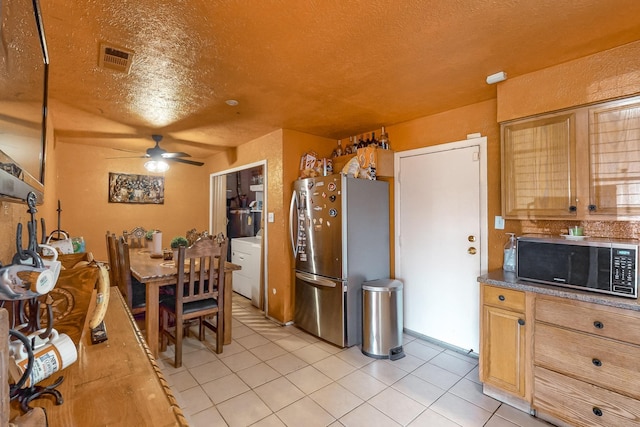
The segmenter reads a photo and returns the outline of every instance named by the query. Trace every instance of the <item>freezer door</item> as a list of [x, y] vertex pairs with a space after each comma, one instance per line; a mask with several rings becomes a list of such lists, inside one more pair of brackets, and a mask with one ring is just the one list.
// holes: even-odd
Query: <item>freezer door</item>
[[295, 246], [294, 251], [296, 258], [296, 270], [333, 278], [343, 278], [342, 233], [342, 215], [341, 178], [339, 174], [325, 177], [309, 178], [296, 181], [294, 185], [294, 199], [292, 199], [292, 240]]
[[334, 281], [311, 274], [296, 272], [295, 305], [294, 321], [297, 326], [316, 336], [341, 347], [345, 347], [346, 343], [345, 330], [345, 305], [344, 283], [340, 281]]

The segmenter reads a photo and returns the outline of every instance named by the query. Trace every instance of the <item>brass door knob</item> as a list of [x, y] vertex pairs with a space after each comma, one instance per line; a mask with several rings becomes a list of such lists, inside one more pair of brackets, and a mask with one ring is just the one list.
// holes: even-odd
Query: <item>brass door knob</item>
[[475, 255], [477, 251], [475, 247], [469, 247], [468, 249], [468, 253], [472, 255]]
[[469, 235], [468, 237], [468, 241], [471, 242], [475, 242], [476, 240], [476, 236], [472, 235]]

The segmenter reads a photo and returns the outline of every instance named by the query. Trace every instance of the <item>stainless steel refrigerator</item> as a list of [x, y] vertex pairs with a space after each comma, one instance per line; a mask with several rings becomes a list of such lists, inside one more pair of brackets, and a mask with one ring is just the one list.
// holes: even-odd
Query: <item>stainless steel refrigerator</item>
[[345, 175], [337, 174], [328, 176], [302, 179], [295, 181], [290, 208], [290, 232], [295, 262], [295, 304], [294, 321], [297, 326], [325, 340], [342, 347], [348, 347], [362, 343], [362, 282], [389, 277], [389, 190], [387, 182], [349, 178]]

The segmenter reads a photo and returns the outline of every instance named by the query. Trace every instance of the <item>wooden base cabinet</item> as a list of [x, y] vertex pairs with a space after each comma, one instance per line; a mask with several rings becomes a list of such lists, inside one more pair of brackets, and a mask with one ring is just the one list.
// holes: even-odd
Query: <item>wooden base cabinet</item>
[[[526, 317], [526, 296], [524, 292], [486, 285], [482, 285], [481, 294], [481, 329], [480, 333], [481, 347], [479, 365], [479, 371], [480, 379], [483, 383], [485, 393], [523, 409], [528, 409], [525, 402], [530, 401], [527, 386], [528, 343], [528, 327]], [[514, 399], [510, 399], [508, 395], [513, 395]], [[502, 395], [505, 391], [507, 395]]]
[[535, 326], [533, 406], [544, 419], [546, 415], [574, 426], [640, 426], [640, 372], [638, 368], [640, 359], [640, 312], [547, 296], [537, 296], [535, 306]]

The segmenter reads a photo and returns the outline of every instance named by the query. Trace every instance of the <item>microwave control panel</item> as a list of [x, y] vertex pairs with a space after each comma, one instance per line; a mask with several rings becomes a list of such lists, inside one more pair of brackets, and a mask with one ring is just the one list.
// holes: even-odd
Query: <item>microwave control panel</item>
[[614, 291], [631, 294], [635, 294], [636, 286], [636, 250], [628, 249], [613, 248], [612, 255], [612, 262], [611, 281]]

